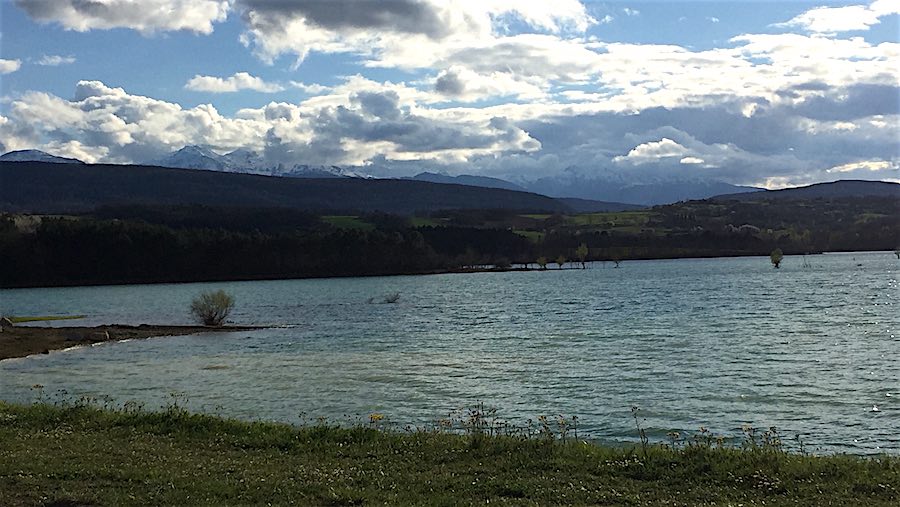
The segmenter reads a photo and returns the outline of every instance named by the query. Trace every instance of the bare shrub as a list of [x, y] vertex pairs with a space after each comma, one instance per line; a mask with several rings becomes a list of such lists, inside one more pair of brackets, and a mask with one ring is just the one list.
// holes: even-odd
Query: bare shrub
[[222, 326], [225, 320], [233, 308], [235, 300], [234, 297], [221, 290], [204, 292], [192, 301], [190, 309], [192, 314], [198, 320], [205, 326]]

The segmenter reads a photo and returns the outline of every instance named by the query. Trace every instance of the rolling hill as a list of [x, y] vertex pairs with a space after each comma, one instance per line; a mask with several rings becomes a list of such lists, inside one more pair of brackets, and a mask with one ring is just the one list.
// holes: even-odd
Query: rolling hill
[[0, 167], [0, 212], [63, 213], [87, 211], [103, 205], [132, 204], [164, 205], [187, 204], [233, 207], [279, 207], [331, 213], [376, 211], [401, 214], [448, 209], [506, 209], [551, 212], [568, 211], [567, 205], [548, 197], [531, 193], [508, 190], [408, 180], [345, 178], [288, 178], [187, 169], [178, 169], [143, 166], [61, 164], [41, 162], [1, 162]]
[[765, 200], [780, 200], [784, 199], [793, 200], [840, 198], [853, 197], [895, 197], [900, 199], [900, 184], [891, 182], [856, 180], [841, 180], [836, 182], [820, 183], [799, 187], [776, 190], [764, 190], [747, 193], [730, 194], [718, 195], [712, 199], [717, 200], [758, 201]]

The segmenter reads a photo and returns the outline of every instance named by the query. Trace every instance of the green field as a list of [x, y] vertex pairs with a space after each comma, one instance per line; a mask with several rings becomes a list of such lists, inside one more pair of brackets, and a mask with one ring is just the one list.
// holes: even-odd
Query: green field
[[367, 423], [351, 428], [321, 425], [302, 427], [260, 422], [250, 423], [188, 413], [174, 405], [157, 414], [134, 409], [103, 410], [81, 405], [13, 405], [0, 402], [0, 505], [370, 505], [456, 505], [465, 504], [538, 505], [898, 505], [900, 498], [900, 457], [813, 456], [785, 453], [776, 443], [743, 449], [721, 448], [702, 438], [674, 449], [658, 445], [617, 448], [603, 447], [572, 437], [561, 441], [551, 422], [530, 437], [488, 436], [471, 424], [467, 435], [440, 431], [384, 431]]
[[435, 227], [443, 225], [441, 221], [426, 217], [413, 216], [409, 218], [410, 225], [413, 227]]
[[334, 227], [342, 229], [351, 229], [368, 231], [376, 229], [374, 225], [363, 220], [356, 216], [342, 215], [326, 215], [321, 217], [321, 220]]
[[653, 214], [651, 211], [633, 211], [629, 212], [584, 213], [566, 217], [566, 223], [577, 226], [595, 226], [613, 228], [638, 227], [646, 225]]
[[535, 243], [541, 242], [545, 238], [545, 233], [541, 232], [528, 230], [514, 229], [513, 231], [514, 233], [524, 237]]

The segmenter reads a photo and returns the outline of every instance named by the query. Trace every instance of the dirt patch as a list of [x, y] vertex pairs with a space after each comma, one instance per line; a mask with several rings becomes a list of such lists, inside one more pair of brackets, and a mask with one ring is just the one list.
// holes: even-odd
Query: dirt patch
[[49, 327], [3, 326], [0, 335], [0, 360], [37, 354], [78, 346], [110, 341], [115, 341], [163, 336], [180, 336], [212, 331], [217, 332], [242, 331], [260, 329], [260, 327], [227, 326], [215, 328], [200, 326], [172, 326], [150, 325], [131, 326], [121, 325], [104, 325], [93, 327]]

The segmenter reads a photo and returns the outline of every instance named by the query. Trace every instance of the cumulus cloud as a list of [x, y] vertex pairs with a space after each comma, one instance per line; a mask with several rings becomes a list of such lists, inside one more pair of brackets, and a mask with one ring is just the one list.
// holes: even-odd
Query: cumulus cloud
[[[229, 118], [208, 104], [188, 108], [91, 81], [79, 82], [73, 100], [28, 91], [11, 99], [0, 118], [0, 138], [6, 146], [47, 147], [101, 161], [127, 162], [150, 159], [188, 144], [203, 144], [225, 151], [241, 147], [261, 151], [269, 160], [283, 163], [372, 164], [393, 171], [416, 172], [431, 168], [519, 179], [567, 173], [588, 175], [619, 170], [634, 178], [653, 178], [672, 174], [709, 176], [734, 183], [780, 186], [838, 177], [892, 177], [897, 169], [896, 139], [900, 136], [900, 44], [825, 34], [844, 30], [828, 21], [833, 13], [809, 15], [809, 33], [740, 34], [719, 47], [697, 50], [676, 45], [609, 42], [586, 36], [583, 29], [598, 23], [577, 0], [555, 2], [398, 0], [394, 2], [234, 0], [233, 8], [245, 22], [244, 42], [262, 59], [270, 62], [284, 55], [301, 61], [310, 52], [353, 54], [361, 66], [408, 70], [415, 82], [377, 82], [357, 74], [331, 86], [299, 81], [267, 82], [244, 72], [225, 77], [196, 75], [185, 88], [208, 92], [301, 90], [303, 99], [295, 103], [278, 102], [242, 109]], [[897, 2], [880, 1], [861, 7], [879, 20], [897, 9]], [[188, 3], [153, 1], [187, 8]], [[83, 5], [73, 0], [58, 5]], [[528, 27], [515, 33], [509, 27]]]
[[189, 90], [214, 93], [225, 93], [236, 92], [244, 90], [250, 90], [267, 93], [282, 92], [285, 88], [281, 85], [274, 83], [269, 83], [258, 77], [253, 76], [245, 72], [239, 72], [227, 78], [208, 76], [196, 75], [186, 83], [185, 88]]
[[54, 66], [65, 65], [75, 63], [76, 58], [72, 56], [48, 55], [44, 55], [34, 63], [38, 65], [45, 66]]
[[779, 27], [791, 27], [800, 28], [809, 32], [830, 34], [848, 31], [864, 31], [881, 22], [880, 18], [888, 15], [900, 13], [900, 3], [893, 0], [879, 0], [867, 5], [858, 5], [835, 7], [817, 7], [801, 14], [784, 23], [775, 24]]
[[21, 60], [17, 59], [0, 59], [0, 74], [8, 74], [16, 71], [20, 69], [21, 65]]
[[32, 19], [40, 22], [57, 23], [67, 29], [81, 32], [96, 29], [129, 28], [145, 33], [185, 30], [205, 34], [212, 33], [214, 23], [224, 21], [230, 8], [231, 0], [107, 0], [100, 1], [79, 0], [15, 0], [16, 5], [23, 9]]
[[128, 94], [124, 89], [110, 87], [99, 81], [79, 81], [72, 100], [66, 100], [47, 93], [28, 92], [10, 102], [9, 115], [0, 122], [0, 136], [9, 149], [42, 147], [90, 161], [124, 163], [151, 160], [187, 145], [200, 144], [224, 151], [243, 148], [260, 151], [271, 163], [364, 164], [380, 156], [389, 160], [428, 160], [463, 162], [478, 154], [535, 151], [540, 144], [513, 123], [497, 116], [488, 119], [440, 118], [419, 115], [407, 105], [403, 87], [377, 84], [367, 80], [349, 79], [328, 101], [312, 100], [298, 104], [271, 103], [262, 108], [240, 111], [234, 118], [224, 117], [212, 105], [200, 105], [187, 110], [175, 104], [147, 97]]
[[641, 144], [633, 148], [626, 155], [614, 157], [613, 161], [618, 162], [628, 162], [634, 164], [640, 164], [657, 162], [661, 159], [676, 157], [681, 157], [687, 154], [688, 150], [683, 146], [671, 139], [663, 138], [658, 141], [649, 142]]
[[257, 55], [270, 62], [282, 54], [294, 55], [300, 63], [311, 51], [329, 53], [354, 53], [369, 59], [374, 63], [385, 61], [404, 62], [409, 66], [424, 68], [435, 52], [444, 48], [464, 46], [472, 42], [492, 40], [495, 27], [506, 18], [512, 17], [537, 30], [552, 33], [568, 31], [582, 32], [596, 22], [578, 0], [562, 0], [554, 3], [505, 0], [474, 2], [467, 0], [399, 0], [388, 2], [373, 2], [362, 0], [299, 0], [292, 2], [273, 2], [266, 0], [240, 0], [239, 7], [248, 28], [243, 37], [245, 44], [253, 47]]
[[900, 169], [900, 164], [898, 161], [874, 160], [864, 160], [862, 161], [852, 162], [832, 167], [827, 170], [827, 172], [833, 172], [842, 173], [860, 171], [887, 171], [891, 170], [895, 171]]
[[549, 85], [545, 79], [519, 75], [508, 72], [496, 71], [484, 74], [480, 74], [461, 65], [453, 65], [452, 67], [439, 73], [434, 83], [434, 90], [441, 95], [454, 100], [468, 102], [493, 97], [512, 96], [524, 99], [543, 97]]

